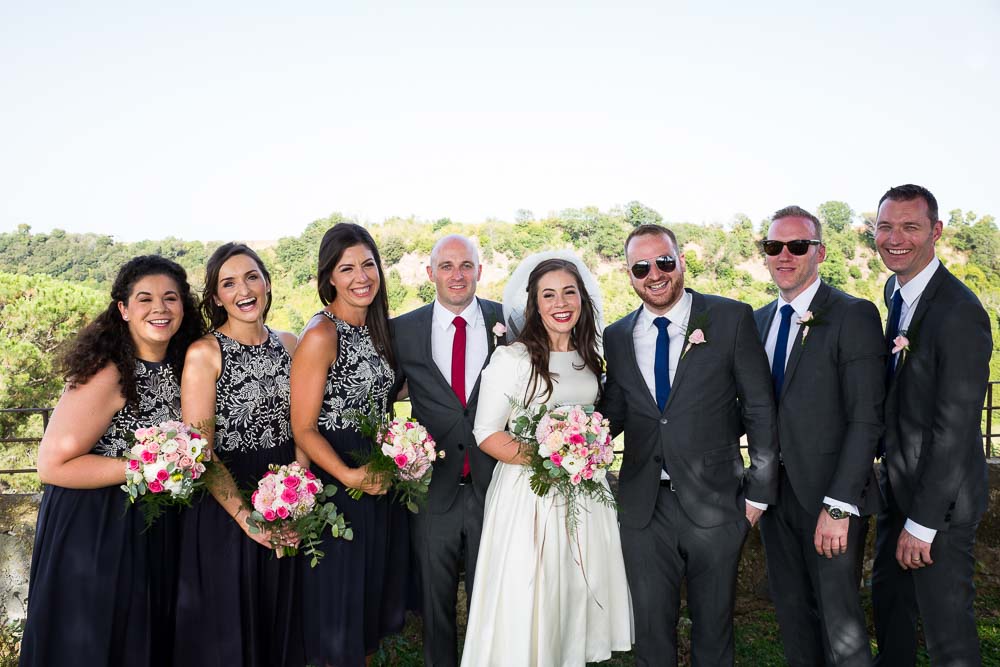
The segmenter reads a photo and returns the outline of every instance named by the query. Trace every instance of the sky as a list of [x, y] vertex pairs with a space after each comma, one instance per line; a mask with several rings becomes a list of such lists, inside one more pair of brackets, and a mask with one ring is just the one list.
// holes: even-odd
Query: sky
[[159, 238], [264, 240], [299, 234], [310, 221], [338, 212], [369, 224], [395, 216], [462, 221], [513, 220], [518, 208], [539, 216], [585, 205], [608, 209], [637, 199], [672, 221], [727, 223], [739, 212], [757, 220], [792, 202], [811, 209], [830, 199], [846, 201], [857, 212], [872, 211], [887, 187], [913, 181], [935, 192], [944, 216], [954, 207], [1000, 217], [1000, 45], [1000, 4], [997, 0], [789, 2], [713, 1], [630, 3], [337, 2], [70, 2], [6, 0], [0, 3], [0, 233], [28, 223], [34, 231], [96, 232], [124, 241]]

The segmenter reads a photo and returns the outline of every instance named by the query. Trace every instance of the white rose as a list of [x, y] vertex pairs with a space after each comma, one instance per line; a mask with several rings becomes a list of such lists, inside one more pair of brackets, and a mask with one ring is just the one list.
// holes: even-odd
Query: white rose
[[546, 458], [550, 457], [553, 452], [549, 448], [545, 442], [539, 443], [538, 452], [541, 457]]
[[157, 479], [157, 475], [159, 471], [165, 469], [166, 464], [162, 461], [158, 461], [144, 465], [143, 476], [148, 484]]
[[584, 467], [585, 461], [576, 455], [570, 454], [562, 458], [561, 467], [564, 469], [572, 476], [578, 474], [582, 469]]
[[178, 447], [178, 443], [174, 440], [169, 440], [162, 445], [161, 450], [164, 453], [173, 453], [177, 451]]

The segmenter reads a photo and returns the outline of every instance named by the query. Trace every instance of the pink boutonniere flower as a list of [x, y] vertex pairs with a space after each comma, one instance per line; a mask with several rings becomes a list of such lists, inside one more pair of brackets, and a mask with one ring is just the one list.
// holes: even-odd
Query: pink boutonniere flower
[[692, 346], [702, 344], [706, 342], [706, 339], [703, 331], [699, 328], [690, 333], [687, 339], [687, 344], [681, 355], [682, 357], [690, 350]]
[[800, 343], [804, 345], [808, 335], [812, 326], [816, 326], [822, 324], [821, 319], [816, 316], [811, 310], [807, 310], [797, 321], [797, 324], [803, 327]]
[[901, 334], [896, 337], [893, 341], [894, 346], [892, 349], [891, 353], [894, 354], [901, 352], [909, 352], [910, 348], [910, 342], [906, 336]]
[[507, 332], [507, 327], [501, 322], [496, 322], [492, 328], [491, 331], [494, 337], [494, 345], [498, 345]]

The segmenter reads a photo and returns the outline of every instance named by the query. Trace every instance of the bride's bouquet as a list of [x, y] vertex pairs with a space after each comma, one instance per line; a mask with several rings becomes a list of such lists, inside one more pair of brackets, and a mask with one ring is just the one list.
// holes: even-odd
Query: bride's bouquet
[[[359, 431], [373, 442], [371, 450], [356, 458], [360, 466], [368, 466], [366, 482], [376, 481], [383, 485], [390, 485], [409, 511], [416, 514], [426, 501], [433, 472], [433, 462], [445, 457], [445, 452], [437, 450], [435, 441], [423, 426], [414, 420], [392, 419], [379, 414], [373, 404], [368, 414], [353, 410], [349, 416], [358, 426]], [[348, 489], [349, 495], [356, 500], [361, 498], [364, 492], [359, 489]]]
[[128, 494], [129, 503], [140, 502], [147, 528], [170, 506], [189, 506], [193, 492], [205, 484], [203, 478], [212, 454], [198, 430], [178, 421], [165, 421], [156, 426], [137, 429], [134, 433], [135, 444], [125, 453], [126, 461], [125, 483], [120, 488]]
[[610, 507], [616, 507], [614, 498], [604, 481], [608, 470], [615, 460], [609, 422], [591, 407], [577, 405], [552, 408], [542, 405], [535, 408], [515, 406], [519, 413], [510, 430], [523, 444], [522, 450], [529, 456], [530, 487], [538, 496], [543, 497], [553, 490], [565, 500], [569, 533], [574, 535], [579, 522], [579, 499], [582, 494]]
[[[338, 489], [333, 485], [323, 486], [320, 480], [310, 471], [294, 462], [283, 466], [271, 464], [269, 470], [259, 482], [251, 497], [253, 511], [247, 520], [250, 531], [255, 534], [261, 531], [261, 526], [268, 526], [278, 535], [294, 533], [301, 539], [305, 554], [311, 556], [310, 564], [313, 568], [325, 554], [317, 548], [323, 532], [329, 525], [332, 537], [353, 540], [353, 532], [333, 502], [326, 502]], [[282, 555], [294, 556], [299, 552], [296, 547], [274, 545], [282, 550]]]

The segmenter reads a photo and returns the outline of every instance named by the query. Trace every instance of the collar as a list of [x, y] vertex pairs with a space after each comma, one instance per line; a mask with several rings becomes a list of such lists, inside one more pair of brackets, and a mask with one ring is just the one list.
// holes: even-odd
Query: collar
[[784, 300], [779, 293], [777, 308], [777, 313], [785, 305], [791, 305], [796, 314], [801, 319], [808, 310], [810, 305], [815, 297], [821, 284], [821, 280], [817, 277], [815, 281], [801, 293], [790, 302]]
[[[433, 312], [432, 319], [433, 325], [443, 330], [453, 325], [453, 321], [456, 315], [446, 308], [436, 299], [433, 301]], [[477, 327], [482, 318], [481, 310], [479, 306], [478, 299], [474, 297], [471, 303], [459, 314], [467, 322], [467, 328]]]
[[[675, 326], [683, 331], [686, 327], [690, 317], [690, 312], [693, 300], [691, 293], [685, 290], [680, 300], [668, 311], [663, 316], [670, 320], [671, 326]], [[661, 316], [649, 310], [647, 306], [643, 304], [636, 327], [641, 331], [647, 330], [655, 326], [653, 323], [654, 319]]]
[[919, 297], [926, 288], [933, 275], [940, 265], [940, 261], [935, 255], [926, 267], [911, 280], [900, 288], [897, 278], [895, 281], [893, 296], [897, 290], [902, 292], [902, 297], [908, 308]]

